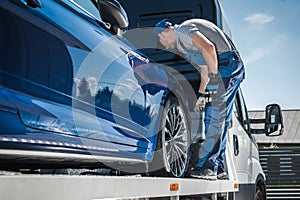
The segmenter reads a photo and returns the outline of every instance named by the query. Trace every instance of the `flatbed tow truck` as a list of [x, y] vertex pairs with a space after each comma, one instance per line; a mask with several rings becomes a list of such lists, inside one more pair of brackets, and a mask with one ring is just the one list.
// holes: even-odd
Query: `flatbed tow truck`
[[[231, 125], [229, 130], [226, 154], [226, 160], [228, 180], [206, 180], [186, 178], [152, 177], [138, 174], [125, 176], [118, 173], [95, 173], [88, 170], [84, 173], [61, 173], [53, 171], [31, 171], [13, 170], [5, 171], [9, 153], [20, 161], [26, 162], [26, 156], [38, 157], [41, 152], [46, 154], [40, 157], [51, 155], [49, 159], [54, 159], [55, 152], [47, 151], [41, 151], [37, 153], [32, 151], [32, 155], [22, 154], [11, 149], [17, 145], [27, 145], [31, 139], [29, 134], [23, 130], [20, 118], [30, 123], [35, 122], [30, 126], [52, 119], [53, 115], [43, 118], [44, 111], [38, 113], [41, 118], [26, 114], [20, 116], [17, 111], [5, 96], [0, 96], [0, 110], [3, 115], [0, 123], [3, 134], [0, 141], [5, 148], [1, 153], [2, 159], [0, 175], [0, 200], [88, 200], [111, 199], [186, 199], [261, 200], [266, 200], [265, 177], [260, 164], [258, 150], [253, 134], [263, 133], [269, 135], [283, 127], [283, 122], [280, 107], [274, 104], [268, 105], [266, 109], [266, 118], [257, 120], [248, 118], [247, 110], [241, 90], [239, 90], [236, 97], [235, 108]], [[17, 33], [22, 33], [17, 37], [28, 39], [26, 44], [32, 44], [32, 34], [24, 34], [25, 29], [13, 20], [17, 16], [19, 20], [25, 20], [22, 25], [28, 25], [34, 34], [37, 27], [42, 27], [41, 32], [50, 31], [48, 45], [60, 41], [56, 39], [51, 40], [51, 34], [57, 34], [59, 38], [65, 35], [62, 29], [52, 29], [55, 24], [51, 21], [41, 23], [31, 14], [51, 14], [60, 12], [56, 8], [67, 10], [72, 17], [77, 17], [84, 24], [97, 15], [98, 11], [93, 15], [89, 13], [94, 13], [92, 8], [89, 12], [81, 6], [87, 6], [82, 2], [91, 2], [86, 1], [64, 0], [60, 1], [32, 0], [0, 0], [0, 14], [6, 13], [0, 16], [0, 28], [6, 27], [0, 30], [5, 30], [9, 28], [13, 30], [17, 27], [19, 31], [8, 31], [10, 37]], [[131, 28], [137, 28], [139, 24], [144, 27], [153, 25], [155, 21], [164, 17], [177, 21], [194, 17], [202, 17], [214, 22], [229, 35], [227, 24], [223, 16], [218, 0], [205, 1], [191, 0], [187, 3], [183, 1], [160, 0], [156, 4], [155, 1], [119, 0], [130, 14]], [[10, 52], [10, 47], [19, 45], [18, 40], [4, 40], [0, 32], [0, 45], [5, 44], [7, 51], [1, 46], [2, 57], [13, 56], [6, 60], [10, 65], [3, 65], [5, 70], [17, 73], [25, 71], [33, 73], [32, 77], [39, 77], [40, 67], [39, 62], [33, 62], [34, 68], [26, 70], [20, 70], [18, 65], [14, 68], [14, 62], [18, 57], [23, 59], [27, 45], [22, 46], [25, 50], [20, 49]], [[198, 72], [194, 70], [189, 70], [190, 65], [170, 59], [167, 54], [159, 52], [152, 55], [163, 64], [168, 64], [181, 73], [189, 80], [195, 74], [199, 76]], [[23, 92], [22, 87], [29, 83], [33, 88], [31, 92], [40, 92], [44, 95], [44, 90], [36, 91], [36, 84], [27, 81], [25, 85], [23, 84], [24, 78], [19, 78], [14, 82], [17, 76], [3, 71], [0, 67], [0, 78], [11, 75], [5, 79], [0, 79], [0, 90], [3, 84], [14, 87]], [[89, 48], [78, 41], [75, 37], [66, 37], [66, 43], [82, 50], [68, 48], [76, 55]], [[57, 73], [63, 73], [57, 65], [49, 65], [49, 74], [54, 67], [56, 70], [53, 76], [47, 76], [47, 80], [56, 87], [58, 83], [55, 78]], [[60, 43], [54, 48], [53, 53], [61, 55], [58, 50], [65, 50], [65, 46]], [[253, 129], [252, 123], [266, 124], [263, 129]], [[35, 50], [30, 58], [38, 58], [33, 61], [40, 61], [39, 51]], [[20, 130], [10, 133], [8, 129], [15, 126], [18, 121]], [[44, 35], [34, 35], [36, 41], [44, 41]], [[18, 133], [28, 136], [27, 140], [23, 138], [19, 139], [15, 138]], [[76, 163], [76, 158], [71, 153], [68, 159]], [[92, 28], [92, 33], [96, 36], [103, 35]], [[47, 140], [52, 139], [55, 145], [59, 145], [54, 138], [44, 136]], [[43, 125], [51, 132], [56, 128]], [[51, 145], [49, 141], [41, 142], [44, 146]], [[70, 118], [60, 118], [64, 124]], [[64, 6], [56, 7], [50, 7], [58, 3]], [[9, 23], [2, 22], [4, 15]], [[72, 130], [72, 124], [64, 128]], [[55, 104], [43, 104], [48, 105], [51, 109]], [[54, 93], [63, 99], [61, 93]], [[57, 114], [64, 115], [64, 109]], [[37, 44], [32, 50], [43, 45]], [[45, 58], [50, 59], [46, 50]], [[54, 59], [48, 62], [56, 64]], [[7, 143], [12, 144], [7, 149]], [[10, 134], [8, 141], [6, 134]], [[62, 153], [60, 159], [66, 154]], [[53, 19], [58, 19], [55, 14]], [[85, 31], [81, 32], [85, 37]], [[24, 63], [20, 63], [21, 69]], [[84, 117], [89, 117], [87, 113]], [[40, 8], [44, 5], [44, 9]], [[41, 143], [37, 142], [37, 146]]]

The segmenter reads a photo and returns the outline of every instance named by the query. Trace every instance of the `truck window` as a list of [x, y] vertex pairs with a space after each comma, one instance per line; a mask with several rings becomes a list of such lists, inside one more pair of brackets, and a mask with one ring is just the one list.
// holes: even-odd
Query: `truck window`
[[236, 95], [235, 104], [235, 108], [234, 112], [236, 116], [243, 128], [247, 133], [250, 133], [249, 129], [250, 127], [248, 115], [247, 109], [242, 93], [240, 89], [239, 90]]

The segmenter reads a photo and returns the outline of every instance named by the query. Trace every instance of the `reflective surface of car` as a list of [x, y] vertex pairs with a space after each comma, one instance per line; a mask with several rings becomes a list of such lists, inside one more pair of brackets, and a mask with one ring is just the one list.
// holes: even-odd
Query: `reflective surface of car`
[[66, 0], [53, 1], [43, 0], [1, 0], [0, 5], [0, 140], [0, 163], [4, 168], [17, 166], [35, 168], [54, 166], [69, 167], [96, 167], [101, 163], [110, 166], [136, 164], [148, 165], [164, 174], [178, 177], [183, 176], [188, 164], [188, 153], [191, 140], [191, 126], [190, 126], [192, 102], [187, 97], [193, 92], [177, 82], [170, 71], [153, 63], [121, 36], [122, 32], [128, 24], [127, 18], [121, 6], [116, 1]]

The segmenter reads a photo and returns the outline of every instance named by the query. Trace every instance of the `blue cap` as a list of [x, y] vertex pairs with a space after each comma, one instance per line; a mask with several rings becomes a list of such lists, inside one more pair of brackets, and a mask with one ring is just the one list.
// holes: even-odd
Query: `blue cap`
[[[171, 22], [167, 19], [164, 19], [160, 21], [155, 25], [153, 32], [155, 39], [158, 40], [158, 34], [160, 33], [167, 28], [171, 26], [173, 26]], [[158, 42], [157, 46], [159, 46], [159, 41], [156, 42]]]

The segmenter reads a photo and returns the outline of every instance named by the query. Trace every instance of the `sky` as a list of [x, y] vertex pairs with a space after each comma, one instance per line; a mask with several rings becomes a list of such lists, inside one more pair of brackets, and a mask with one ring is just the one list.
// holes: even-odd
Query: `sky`
[[246, 78], [241, 86], [247, 104], [248, 110], [263, 110], [267, 104], [274, 103], [278, 103], [283, 110], [292, 109], [300, 109], [300, 21], [300, 0], [219, 0], [222, 5], [224, 12], [231, 30], [233, 41], [240, 53], [245, 65], [246, 71]]

